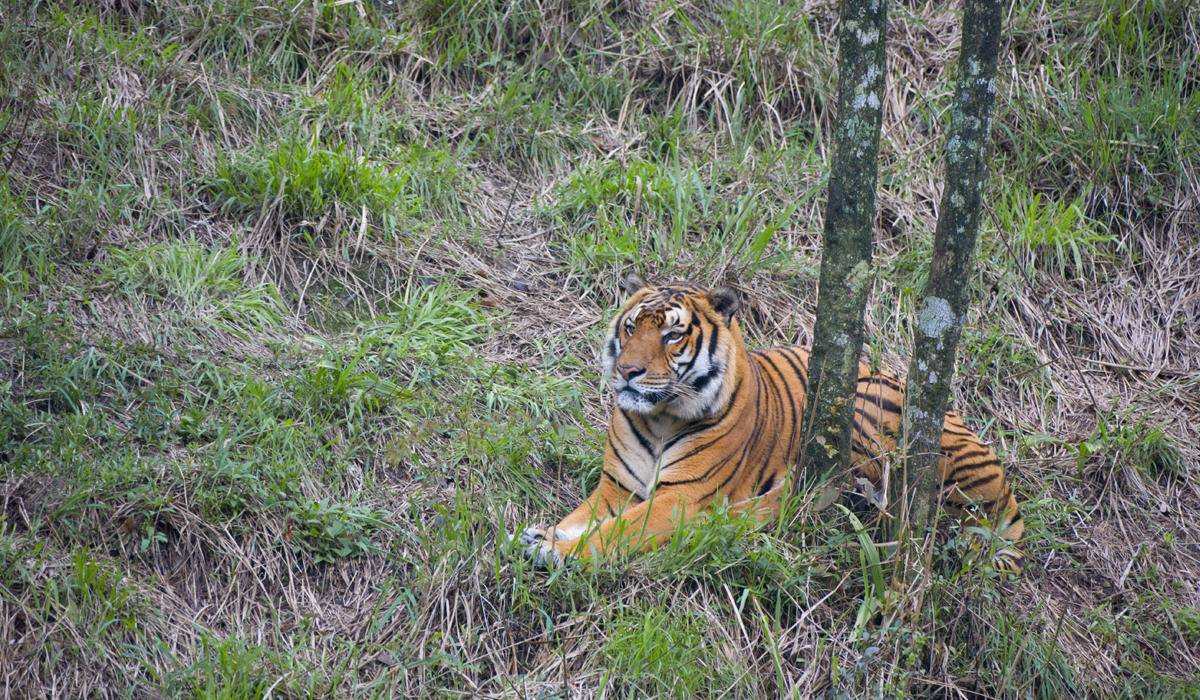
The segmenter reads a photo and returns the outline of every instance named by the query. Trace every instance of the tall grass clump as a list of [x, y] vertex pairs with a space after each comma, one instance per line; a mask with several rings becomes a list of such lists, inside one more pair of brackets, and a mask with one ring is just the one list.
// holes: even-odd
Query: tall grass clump
[[255, 147], [220, 160], [207, 186], [217, 208], [228, 217], [270, 217], [285, 225], [318, 230], [327, 225], [358, 226], [364, 216], [391, 235], [404, 223], [411, 224], [428, 217], [458, 218], [463, 215], [472, 180], [449, 151], [421, 146], [397, 147], [389, 161], [370, 161], [344, 146], [325, 147], [316, 140], [288, 139], [276, 145]]
[[611, 687], [621, 694], [640, 694], [684, 698], [707, 694], [719, 696], [733, 688], [738, 679], [739, 673], [722, 658], [719, 645], [708, 635], [706, 622], [686, 610], [670, 612], [656, 605], [628, 609], [617, 615], [608, 626], [607, 637], [601, 652], [606, 669], [601, 681], [602, 687]]
[[205, 321], [241, 336], [263, 331], [280, 323], [284, 312], [278, 290], [270, 283], [252, 283], [248, 281], [248, 263], [233, 243], [226, 247], [208, 248], [193, 240], [158, 243], [141, 249], [112, 249], [104, 277], [126, 297], [152, 299], [173, 308], [183, 319]]

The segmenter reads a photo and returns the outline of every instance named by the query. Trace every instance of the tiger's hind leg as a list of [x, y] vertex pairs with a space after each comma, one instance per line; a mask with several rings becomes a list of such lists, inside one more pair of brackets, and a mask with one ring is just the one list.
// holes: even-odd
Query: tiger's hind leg
[[[993, 558], [997, 568], [1014, 573], [1020, 573], [1022, 556], [1016, 545], [1025, 530], [1021, 514], [1002, 467], [994, 452], [969, 429], [955, 412], [949, 412], [944, 422], [941, 446], [943, 455], [939, 462], [943, 499], [951, 510], [962, 512], [964, 521], [970, 525], [987, 525], [990, 530], [1010, 543], [999, 548]], [[899, 478], [889, 466], [896, 464], [896, 448], [900, 427], [900, 415], [904, 402], [903, 385], [897, 377], [863, 372], [858, 383], [852, 439], [852, 460], [859, 489], [865, 494], [865, 499], [886, 508], [886, 479]]]
[[983, 443], [977, 435], [966, 426], [958, 415], [952, 412], [947, 414], [942, 437], [942, 458], [939, 463], [944, 498], [947, 504], [964, 512], [963, 521], [971, 525], [987, 525], [989, 529], [1008, 543], [998, 549], [992, 557], [997, 568], [1015, 574], [1021, 573], [1023, 554], [1016, 546], [1024, 532], [1023, 518], [1003, 467], [992, 449]]

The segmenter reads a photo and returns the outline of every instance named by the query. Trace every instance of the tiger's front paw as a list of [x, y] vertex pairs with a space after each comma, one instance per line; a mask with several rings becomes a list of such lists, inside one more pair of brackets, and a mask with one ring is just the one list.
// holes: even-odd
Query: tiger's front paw
[[548, 531], [539, 527], [527, 527], [520, 537], [520, 541], [525, 547], [525, 554], [536, 566], [549, 568], [562, 565], [567, 557], [556, 545], [558, 541], [553, 530]]

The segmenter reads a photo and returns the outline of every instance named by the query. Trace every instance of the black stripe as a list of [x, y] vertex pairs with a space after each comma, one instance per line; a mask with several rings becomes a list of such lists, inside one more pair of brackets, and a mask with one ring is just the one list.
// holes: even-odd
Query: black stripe
[[903, 389], [897, 380], [887, 375], [879, 374], [875, 374], [861, 377], [856, 381], [860, 384], [881, 384], [890, 387], [898, 392], [902, 393]]
[[664, 454], [682, 440], [719, 424], [719, 420], [709, 421], [702, 424], [696, 424], [676, 434], [664, 444], [663, 449]]
[[[736, 386], [729, 402], [720, 416], [700, 423], [696, 423], [668, 439], [664, 445], [662, 451], [664, 454], [681, 440], [718, 425], [728, 416], [741, 386], [740, 380]], [[703, 413], [707, 413], [708, 409], [707, 407]]]
[[792, 357], [795, 361], [796, 370], [806, 388], [808, 383], [807, 364], [800, 355], [794, 348], [782, 348], [781, 351], [786, 355]]
[[633, 477], [637, 483], [644, 487], [646, 486], [645, 482], [630, 468], [627, 462], [616, 447], [616, 441], [610, 439], [609, 444], [618, 460], [627, 473]]
[[[720, 415], [709, 420], [701, 424], [697, 424], [699, 427], [695, 429], [689, 429], [685, 434], [691, 434], [699, 430], [719, 424], [728, 416], [736, 402], [742, 386], [742, 379], [739, 377]], [[713, 401], [706, 405], [700, 415], [707, 415], [719, 397], [719, 391], [718, 396], [714, 397]]]
[[[697, 335], [696, 347], [691, 362], [693, 363], [700, 355], [703, 352], [705, 339], [703, 330], [701, 327]], [[693, 316], [691, 324], [691, 328], [695, 328], [699, 327], [698, 317]]]
[[736, 452], [731, 452], [720, 460], [715, 462], [700, 476], [671, 481], [663, 480], [658, 481], [658, 486], [663, 487], [670, 487], [695, 483], [707, 480], [716, 470], [729, 461]]
[[774, 371], [778, 375], [779, 379], [788, 398], [788, 406], [794, 408], [797, 404], [783, 373], [768, 354], [761, 357]]
[[721, 491], [740, 471], [741, 466], [745, 463], [744, 454], [742, 459], [740, 459], [737, 465], [732, 469], [730, 471], [729, 475], [715, 488], [707, 494], [699, 499], [699, 503], [703, 503], [711, 498], [717, 493]]
[[899, 414], [902, 407], [893, 401], [878, 394], [873, 395], [860, 392], [856, 392], [856, 397], [868, 404], [879, 407], [893, 414]]
[[[691, 370], [695, 362], [703, 351], [704, 343], [704, 335], [702, 329], [698, 334], [698, 338], [696, 346], [693, 351], [691, 358], [685, 363], [678, 372], [678, 377], [683, 378]], [[698, 325], [697, 317], [693, 316], [688, 330], [689, 332]]]
[[[702, 476], [675, 481], [660, 480], [658, 485], [675, 486], [699, 482], [708, 479], [714, 471], [725, 464], [736, 454], [736, 451], [730, 453], [709, 467]], [[717, 437], [701, 446], [693, 449], [683, 456], [672, 461], [663, 467], [664, 472], [672, 465], [697, 454], [713, 446], [729, 434], [737, 424], [734, 423]], [[758, 424], [758, 407], [761, 400], [761, 382], [755, 386], [759, 392], [759, 402], [754, 403], [755, 415], [754, 428], [750, 437], [746, 442], [742, 452], [755, 443], [760, 426]], [[729, 412], [733, 404], [732, 398], [725, 413], [717, 423], [719, 424]], [[742, 384], [740, 380], [735, 390], [735, 395], [741, 388]], [[738, 472], [736, 466], [733, 472]], [[751, 368], [757, 370], [756, 365]], [[759, 376], [756, 370], [755, 377]]]
[[948, 475], [942, 482], [944, 486], [949, 487], [962, 483], [962, 482], [976, 477], [979, 472], [994, 465], [987, 463], [977, 463], [975, 464], [962, 466], [957, 468]]
[[657, 457], [650, 443], [637, 428], [628, 414], [624, 409], [620, 409], [621, 414], [625, 419], [641, 447], [652, 457]]
[[[774, 371], [778, 376], [778, 382], [782, 385], [784, 393], [788, 396], [786, 407], [777, 391], [776, 395], [779, 400], [780, 406], [777, 429], [773, 438], [771, 450], [768, 454], [764, 466], [770, 462], [770, 457], [773, 453], [775, 443], [778, 439], [779, 433], [783, 426], [790, 423], [792, 429], [788, 431], [788, 438], [784, 456], [785, 461], [790, 459], [793, 445], [797, 434], [796, 428], [797, 420], [787, 421], [788, 414], [796, 412], [797, 403], [784, 374], [768, 353], [761, 357]], [[761, 472], [756, 481], [761, 479]]]
[[792, 359], [786, 349], [780, 349], [779, 354], [788, 364], [791, 368], [795, 376], [803, 383], [804, 377], [804, 372], [797, 362]]
[[[760, 482], [771, 463], [771, 459], [778, 441], [779, 434], [778, 425], [783, 420], [783, 400], [778, 388], [776, 379], [766, 369], [760, 362], [760, 370], [758, 377], [766, 382], [768, 398], [773, 396], [775, 401], [780, 406], [778, 419], [765, 455], [763, 455], [762, 464], [755, 478], [755, 483]], [[759, 359], [768, 364], [778, 372], [777, 368], [765, 354], [758, 354]], [[783, 381], [781, 373], [779, 381]], [[788, 393], [790, 398], [790, 389]]]
[[663, 466], [664, 470], [683, 460], [690, 458], [714, 445], [722, 439], [732, 430], [732, 426], [705, 444], [693, 448], [685, 454], [672, 460]]
[[602, 474], [607, 477], [610, 481], [624, 492], [628, 494], [632, 494], [634, 493], [624, 486], [616, 476], [607, 470], [602, 468]]
[[[679, 442], [684, 439], [708, 429], [720, 425], [730, 415], [743, 387], [743, 379], [739, 377], [721, 414], [706, 421], [696, 423], [673, 436], [665, 442], [660, 454], [664, 454]], [[703, 410], [702, 415], [707, 414], [711, 408], [711, 404]], [[728, 433], [728, 429], [722, 436]]]
[[951, 462], [956, 468], [961, 467], [968, 467], [977, 466], [985, 464], [998, 464], [998, 462], [990, 453], [984, 452], [985, 453], [960, 456]]
[[791, 426], [788, 430], [788, 440], [784, 455], [785, 462], [792, 458], [792, 449], [798, 437], [798, 428], [799, 424], [798, 415], [800, 408], [800, 401], [792, 392], [786, 377], [770, 356], [763, 357], [779, 375], [779, 380], [783, 387], [788, 399], [787, 405], [782, 407], [779, 418], [778, 430], [783, 430], [783, 426]]
[[978, 487], [992, 482], [999, 478], [999, 472], [992, 472], [991, 474], [977, 479], [970, 482], [964, 486], [958, 486], [959, 490], [968, 495], [968, 492]]
[[721, 373], [722, 369], [719, 365], [713, 364], [706, 373], [698, 377], [690, 383], [691, 387], [698, 392], [702, 391], [715, 377]]
[[715, 362], [715, 354], [718, 347], [717, 337], [719, 324], [710, 320], [712, 327], [708, 342], [709, 342], [709, 361], [711, 365]]
[[770, 491], [774, 484], [775, 480], [775, 476], [771, 475], [760, 487], [757, 493], [759, 497], [763, 496]]
[[[701, 499], [702, 502], [710, 498], [718, 491], [724, 488], [736, 475], [740, 473], [753, 447], [757, 445], [765, 424], [762, 418], [762, 410], [766, 405], [764, 398], [765, 390], [763, 381], [765, 373], [759, 364], [751, 364], [757, 387], [756, 401], [753, 403], [754, 415], [751, 434], [747, 440], [737, 463], [725, 480], [713, 491]], [[763, 460], [763, 467], [756, 476], [756, 480], [761, 478], [774, 448], [774, 437], [772, 444]], [[777, 426], [771, 426], [776, 434], [777, 434]]]
[[960, 460], [953, 463], [955, 467], [947, 476], [944, 481], [946, 483], [958, 481], [961, 473], [975, 471], [980, 468], [999, 464], [989, 456], [986, 457], [968, 462], [964, 462]]
[[798, 453], [798, 441], [805, 400], [806, 387], [804, 383], [804, 377], [803, 370], [792, 358], [786, 348], [780, 348], [778, 353], [788, 365], [792, 371], [794, 376], [799, 383], [798, 388], [799, 396], [793, 396], [789, 390], [789, 397], [792, 401], [791, 412], [789, 444], [785, 459], [789, 463], [797, 457], [792, 452], [793, 447], [797, 447]]
[[727, 485], [732, 478], [740, 472], [750, 448], [756, 444], [762, 428], [762, 423], [759, 419], [763, 402], [763, 388], [761, 380], [761, 371], [757, 363], [751, 363], [750, 368], [756, 380], [756, 400], [751, 404], [754, 411], [753, 428], [751, 434], [744, 445], [738, 462], [724, 481], [706, 495], [700, 498], [698, 502], [703, 503]]
[[991, 456], [990, 450], [978, 443], [968, 442], [957, 443], [944, 449], [948, 453], [952, 453], [956, 455], [960, 458], [965, 458], [975, 456]]
[[974, 477], [981, 470], [990, 465], [975, 465], [973, 466], [963, 467], [955, 470], [952, 474], [942, 481], [943, 488], [953, 488], [964, 480]]
[[880, 422], [873, 416], [868, 414], [863, 408], [856, 406], [854, 412], [856, 416], [860, 416], [868, 423], [870, 423], [873, 429], [878, 432]]

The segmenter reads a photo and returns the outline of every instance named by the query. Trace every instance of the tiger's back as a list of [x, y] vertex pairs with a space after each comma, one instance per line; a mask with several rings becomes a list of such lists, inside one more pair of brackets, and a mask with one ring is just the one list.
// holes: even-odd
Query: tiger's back
[[[1024, 528], [1020, 511], [1003, 467], [994, 451], [967, 427], [959, 414], [951, 410], [944, 420], [941, 443], [942, 455], [938, 463], [945, 504], [963, 513], [973, 522], [985, 517], [1002, 537], [1014, 542], [1021, 538]], [[851, 463], [856, 476], [868, 482], [876, 491], [871, 500], [879, 501], [884, 469], [896, 455], [904, 397], [904, 386], [901, 379], [888, 373], [873, 373], [861, 362], [853, 415]], [[773, 419], [788, 435], [801, 433], [809, 353], [802, 347], [785, 347], [749, 353], [767, 389], [768, 412], [778, 412]], [[785, 462], [777, 465], [764, 482], [773, 485], [787, 476], [787, 470], [800, 458], [798, 445]], [[1006, 563], [1010, 568], [1019, 568], [1019, 555], [1009, 551]], [[736, 501], [749, 497], [745, 492], [734, 494]]]

